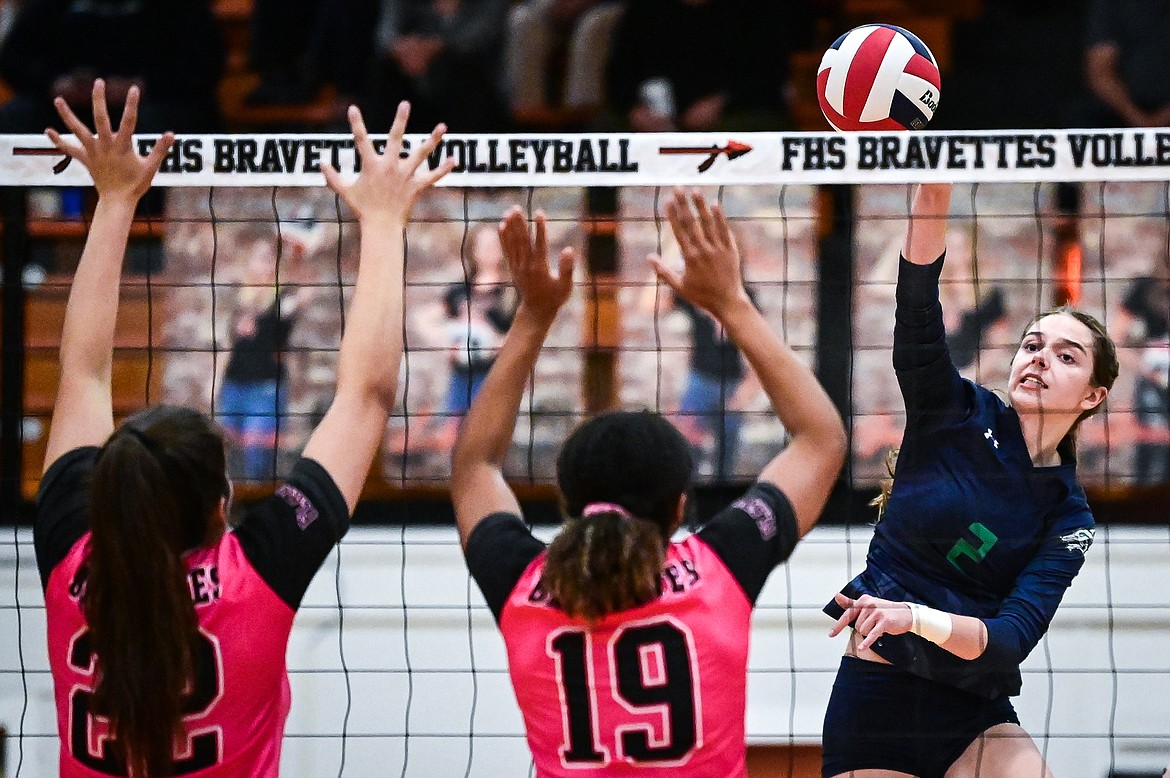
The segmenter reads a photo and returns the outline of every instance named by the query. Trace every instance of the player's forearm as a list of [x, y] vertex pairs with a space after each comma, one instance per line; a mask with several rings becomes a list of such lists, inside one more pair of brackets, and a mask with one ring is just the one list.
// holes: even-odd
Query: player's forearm
[[915, 264], [926, 265], [931, 264], [945, 251], [947, 223], [952, 186], [948, 184], [920, 184], [915, 189], [905, 245], [903, 253], [906, 259]]
[[522, 304], [501, 348], [460, 429], [452, 457], [452, 478], [456, 479], [459, 469], [485, 463], [501, 468], [512, 439], [524, 390], [552, 323], [552, 319], [535, 316]]
[[104, 199], [99, 199], [83, 252], [73, 279], [63, 326], [60, 354], [62, 383], [73, 381], [102, 382], [108, 387], [111, 379], [112, 353], [122, 265], [136, 203], [133, 199]]
[[839, 452], [843, 458], [845, 446], [845, 431], [839, 414], [813, 373], [775, 333], [746, 297], [719, 314], [721, 322], [748, 362], [786, 431], [795, 440], [805, 438], [827, 452]]
[[951, 621], [951, 635], [947, 640], [940, 644], [943, 649], [964, 660], [973, 660], [982, 656], [987, 647], [988, 639], [986, 627], [980, 619], [972, 617], [953, 614], [948, 614]]
[[361, 256], [352, 300], [345, 323], [345, 331], [340, 346], [337, 386], [337, 394], [354, 394], [376, 405], [387, 414], [391, 412], [395, 398], [399, 363], [403, 345], [403, 280], [404, 254], [401, 234], [405, 224], [398, 220], [385, 220], [361, 225]]

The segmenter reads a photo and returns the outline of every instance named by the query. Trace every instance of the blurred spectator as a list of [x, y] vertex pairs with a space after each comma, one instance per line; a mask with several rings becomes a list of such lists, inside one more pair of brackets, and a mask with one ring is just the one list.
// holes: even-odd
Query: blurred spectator
[[1170, 483], [1170, 268], [1161, 260], [1155, 264], [1153, 274], [1133, 279], [1121, 303], [1119, 313], [1111, 326], [1130, 347], [1140, 350], [1141, 360], [1134, 388], [1133, 404], [1137, 430], [1135, 454], [1135, 479], [1139, 484]]
[[779, 3], [774, 0], [639, 0], [630, 4], [617, 26], [607, 75], [610, 103], [635, 131], [776, 130], [788, 127], [787, 85], [790, 53], [804, 43], [809, 26], [808, 6], [804, 3]]
[[446, 319], [442, 341], [447, 348], [450, 371], [444, 406], [445, 417], [437, 439], [442, 450], [448, 450], [453, 445], [458, 426], [485, 380], [515, 314], [515, 306], [505, 274], [506, 268], [502, 247], [494, 224], [480, 224], [473, 229], [467, 242], [469, 248], [466, 280], [449, 285], [444, 293], [443, 304]]
[[[1166, 24], [1170, 22], [1170, 8], [1143, 0], [1089, 0], [1086, 12], [1086, 33], [1083, 71], [1088, 93], [1071, 102], [1065, 110], [1062, 125], [1071, 127], [1097, 128], [1157, 126], [1170, 120], [1170, 88], [1158, 74], [1144, 72], [1144, 67], [1170, 67], [1170, 50]], [[1055, 201], [1060, 218], [1056, 221], [1057, 245], [1075, 243], [1077, 239], [1074, 220], [1079, 211], [1081, 184], [1062, 182], [1055, 188]]]
[[1089, 11], [1085, 64], [1087, 81], [1095, 101], [1085, 116], [1083, 126], [1100, 127], [1128, 126], [1139, 127], [1165, 126], [1170, 123], [1170, 80], [1165, 77], [1170, 71], [1170, 5], [1146, 0], [1092, 0]]
[[315, 98], [323, 81], [332, 83], [337, 87], [339, 104], [354, 103], [363, 94], [373, 48], [373, 33], [379, 9], [379, 0], [253, 0], [250, 36], [250, 67], [261, 75], [261, 82], [245, 100], [252, 105], [306, 104]]
[[[689, 322], [688, 368], [680, 399], [676, 424], [691, 444], [699, 476], [711, 476], [717, 483], [735, 479], [745, 410], [762, 388], [758, 378], [723, 329], [709, 313], [676, 295], [665, 285], [654, 283], [645, 286], [640, 308], [657, 316], [670, 309], [683, 313]], [[749, 286], [745, 288], [753, 305], [759, 308], [757, 296]]]
[[[674, 306], [685, 314], [691, 322], [691, 346], [689, 367], [679, 409], [679, 424], [695, 451], [696, 462], [703, 462], [708, 437], [713, 447], [712, 475], [717, 482], [724, 482], [735, 477], [744, 409], [760, 389], [759, 380], [747, 365], [738, 349], [710, 314], [675, 295]], [[757, 301], [749, 289], [753, 304]]]
[[1135, 449], [1135, 481], [1139, 484], [1170, 484], [1170, 340], [1157, 343], [1151, 343], [1142, 355], [1141, 372], [1137, 377], [1134, 390], [1134, 411], [1136, 416], [1138, 436]]
[[95, 77], [107, 80], [107, 98], [110, 106], [122, 106], [131, 84], [143, 89], [137, 126], [139, 132], [214, 133], [219, 127], [216, 87], [223, 67], [223, 49], [218, 25], [206, 0], [27, 0], [18, 14], [0, 52], [0, 75], [14, 91], [14, 97], [0, 108], [0, 133], [40, 132], [50, 125], [65, 130], [50, 99], [60, 94], [86, 124], [92, 124], [91, 91]]
[[1133, 278], [1121, 305], [1121, 321], [1112, 324], [1127, 342], [1138, 343], [1170, 339], [1170, 271], [1163, 262], [1156, 262], [1152, 275]]
[[[309, 300], [313, 291], [311, 287], [277, 286], [277, 255], [274, 237], [268, 228], [259, 225], [255, 230], [246, 230], [237, 238], [242, 267], [239, 289], [230, 321], [230, 353], [222, 380], [217, 411], [222, 425], [235, 447], [229, 458], [229, 471], [234, 475], [253, 481], [276, 480], [278, 433], [282, 426], [287, 427], [289, 384], [286, 350], [298, 314]], [[301, 253], [295, 243], [289, 243], [293, 253]]]
[[1003, 290], [998, 286], [994, 286], [970, 309], [962, 312], [959, 317], [959, 323], [948, 332], [947, 341], [953, 363], [957, 369], [961, 370], [976, 362], [985, 344], [987, 332], [993, 325], [1004, 319], [1006, 312]]
[[428, 131], [441, 121], [454, 131], [492, 131], [504, 128], [506, 114], [501, 87], [500, 64], [509, 0], [383, 0], [381, 16], [375, 36], [375, 50], [366, 117], [371, 130], [383, 131], [391, 125], [398, 101], [411, 100], [410, 130]]
[[560, 105], [570, 109], [598, 109], [604, 104], [604, 75], [614, 28], [621, 16], [625, 6], [616, 0], [526, 0], [512, 8], [509, 18], [506, 64], [511, 106], [514, 111], [526, 111]]
[[1085, 0], [981, 0], [979, 16], [954, 23], [951, 69], [943, 73], [941, 104], [930, 125], [931, 130], [1047, 128], [1063, 125], [1068, 108], [1084, 94], [1083, 59]]

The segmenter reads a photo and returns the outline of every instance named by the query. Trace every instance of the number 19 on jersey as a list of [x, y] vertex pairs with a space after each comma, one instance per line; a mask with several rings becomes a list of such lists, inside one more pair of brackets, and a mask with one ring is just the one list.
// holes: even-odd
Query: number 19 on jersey
[[[574, 627], [558, 629], [549, 635], [546, 652], [554, 660], [561, 703], [564, 741], [559, 751], [564, 766], [601, 766], [617, 761], [666, 766], [685, 764], [693, 750], [702, 744], [702, 725], [698, 670], [693, 640], [688, 628], [671, 617], [658, 617], [652, 620], [624, 625], [615, 630], [604, 647], [595, 645], [592, 632]], [[605, 651], [604, 670], [609, 677], [595, 682], [595, 651]], [[613, 715], [599, 716], [599, 709]]]

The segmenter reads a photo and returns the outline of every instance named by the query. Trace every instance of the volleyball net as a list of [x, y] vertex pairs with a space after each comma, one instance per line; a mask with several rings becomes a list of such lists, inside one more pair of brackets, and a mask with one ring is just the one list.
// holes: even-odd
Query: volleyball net
[[[1079, 439], [1080, 477], [1104, 526], [1048, 636], [1028, 659], [1018, 711], [1058, 775], [1157, 775], [1170, 759], [1170, 664], [1158, 641], [1170, 628], [1157, 583], [1170, 574], [1170, 533], [1163, 508], [1170, 489], [1170, 131], [1128, 130], [977, 133], [577, 135], [449, 136], [428, 164], [455, 156], [456, 170], [419, 202], [407, 232], [405, 347], [396, 406], [364, 494], [388, 524], [354, 528], [313, 584], [289, 646], [294, 702], [285, 746], [286, 775], [524, 775], [530, 765], [496, 627], [464, 569], [452, 527], [414, 527], [413, 499], [443, 495], [456, 426], [506, 333], [515, 301], [493, 226], [512, 204], [549, 215], [551, 246], [574, 245], [580, 251], [575, 293], [555, 325], [525, 395], [505, 472], [528, 499], [550, 501], [558, 446], [579, 420], [607, 408], [650, 408], [667, 414], [696, 446], [699, 491], [721, 496], [750, 481], [785, 439], [758, 385], [710, 319], [676, 300], [655, 279], [645, 255], [681, 262], [661, 207], [674, 186], [696, 187], [724, 206], [742, 254], [744, 278], [759, 310], [816, 372], [847, 420], [852, 450], [837, 494], [818, 528], [768, 583], [755, 621], [749, 687], [748, 738], [768, 775], [799, 776], [816, 743], [841, 644], [825, 639], [824, 601], [862, 567], [874, 513], [866, 507], [902, 434], [902, 405], [891, 365], [894, 281], [915, 181], [955, 181], [942, 294], [952, 355], [965, 377], [1002, 388], [1020, 333], [1038, 312], [1073, 302], [1103, 320], [1119, 345], [1121, 372], [1104, 413], [1084, 423]], [[339, 339], [357, 265], [358, 223], [322, 182], [321, 160], [353, 173], [352, 139], [344, 136], [181, 136], [156, 180], [166, 206], [135, 223], [127, 262], [115, 348], [114, 401], [119, 418], [156, 401], [188, 405], [211, 413], [230, 434], [229, 470], [246, 495], [259, 495], [287, 471], [331, 400]], [[85, 174], [37, 136], [0, 136], [0, 168], [10, 189], [5, 226], [5, 444], [0, 476], [15, 499], [35, 494], [55, 384], [61, 317], [92, 201]], [[10, 776], [51, 773], [56, 747], [51, 684], [44, 655], [44, 617], [28, 528], [16, 521], [0, 552], [0, 687]]]

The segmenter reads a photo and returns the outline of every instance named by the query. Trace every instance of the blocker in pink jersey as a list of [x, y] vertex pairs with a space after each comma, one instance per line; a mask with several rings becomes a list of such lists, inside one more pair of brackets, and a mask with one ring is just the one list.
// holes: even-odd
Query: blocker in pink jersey
[[838, 38], [825, 53], [818, 69], [817, 90], [820, 107], [831, 126], [840, 131], [861, 131], [922, 130], [932, 118], [940, 100], [940, 75], [936, 60], [925, 44], [910, 31], [892, 25], [872, 24], [855, 28]]
[[95, 80], [92, 95], [94, 131], [84, 125], [60, 97], [55, 106], [75, 140], [45, 131], [59, 151], [78, 161], [91, 177], [99, 197], [67, 302], [60, 348], [60, 382], [50, 424], [33, 538], [46, 603], [49, 660], [54, 682], [60, 744], [59, 774], [67, 778], [193, 776], [200, 778], [276, 778], [290, 695], [284, 658], [295, 612], [318, 567], [345, 532], [393, 404], [402, 346], [404, 234], [415, 198], [452, 167], [421, 171], [422, 162], [440, 141], [442, 126], [405, 158], [401, 154], [409, 106], [402, 102], [382, 153], [377, 152], [356, 107], [348, 112], [361, 172], [351, 184], [323, 162], [325, 181], [357, 216], [360, 230], [360, 266], [338, 355], [338, 381], [334, 398], [286, 481], [228, 532], [232, 488], [226, 474], [224, 435], [208, 415], [191, 408], [163, 405], [145, 408], [114, 427], [111, 364], [123, 256], [136, 209], [175, 138], [166, 132], [146, 156], [138, 154], [134, 136], [139, 88], [130, 87], [118, 130], [112, 127], [102, 79]]
[[[313, 575], [349, 522], [345, 502], [329, 475], [313, 460], [302, 460], [278, 492], [251, 510], [235, 531], [224, 535], [212, 547], [195, 549], [182, 558], [198, 624], [193, 685], [184, 699], [183, 718], [187, 736], [175, 749], [174, 775], [215, 776], [277, 776], [284, 728], [291, 704], [285, 657], [295, 611]], [[88, 480], [100, 449], [88, 447], [65, 454], [46, 472], [38, 498], [37, 554], [45, 585], [50, 667], [53, 675], [61, 743], [60, 775], [70, 778], [127, 775], [123, 760], [108, 746], [109, 720], [93, 703], [95, 660], [82, 602], [86, 593], [87, 561], [91, 539], [84, 510]]]
[[524, 390], [551, 324], [572, 292], [573, 251], [562, 251], [556, 275], [549, 269], [545, 217], [537, 213], [533, 238], [518, 207], [509, 212], [501, 225], [501, 239], [521, 301], [504, 345], [461, 427], [452, 457], [452, 496], [467, 564], [500, 628], [507, 648], [509, 670], [538, 775], [545, 778], [591, 775], [746, 777], [745, 715], [750, 623], [753, 607], [769, 575], [814, 524], [841, 466], [846, 442], [840, 418], [811, 372], [769, 327], [743, 288], [738, 251], [723, 213], [695, 191], [689, 199], [679, 189], [666, 210], [686, 263], [682, 275], [653, 260], [660, 279], [680, 297], [712, 314], [755, 370], [791, 440], [743, 496], [681, 542], [671, 540], [685, 520], [694, 466], [689, 443], [665, 416], [651, 411], [613, 411], [586, 420], [564, 441], [556, 461], [557, 480], [566, 520], [548, 547], [533, 535], [502, 472]]
[[[607, 775], [674, 776], [683, 765], [691, 775], [734, 776], [745, 775], [744, 719], [750, 618], [755, 599], [768, 573], [789, 554], [798, 536], [790, 505], [775, 487], [758, 483], [745, 497], [707, 523], [697, 534], [667, 547], [659, 597], [641, 606], [612, 614], [591, 625], [566, 615], [540, 587], [546, 552], [515, 515], [498, 514], [487, 519], [474, 531], [467, 548], [468, 564], [497, 617], [505, 641], [513, 684], [540, 776], [582, 775], [581, 770], [604, 770]], [[508, 594], [491, 569], [514, 569], [533, 552], [537, 553]]]

